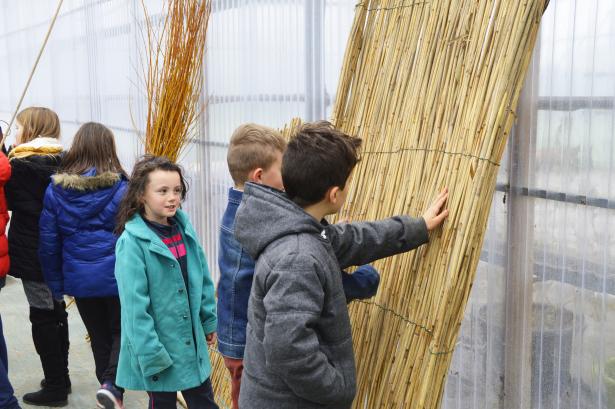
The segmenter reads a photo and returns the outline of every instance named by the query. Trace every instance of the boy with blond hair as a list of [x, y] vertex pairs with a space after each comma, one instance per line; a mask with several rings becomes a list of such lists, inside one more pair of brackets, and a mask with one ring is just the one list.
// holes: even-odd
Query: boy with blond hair
[[[286, 141], [278, 131], [264, 126], [250, 123], [239, 126], [232, 135], [227, 157], [228, 166], [235, 185], [229, 189], [228, 204], [221, 223], [219, 260], [220, 276], [218, 287], [218, 347], [231, 374], [231, 393], [234, 409], [238, 409], [238, 399], [240, 390], [246, 334], [248, 304], [255, 264], [252, 258], [236, 239], [233, 233], [236, 212], [242, 200], [244, 185], [248, 182], [259, 184], [280, 192], [284, 188], [281, 175], [282, 157], [286, 147]], [[367, 298], [374, 295], [379, 283], [379, 275], [372, 266], [362, 266], [353, 274], [342, 274], [346, 301], [358, 298]]]

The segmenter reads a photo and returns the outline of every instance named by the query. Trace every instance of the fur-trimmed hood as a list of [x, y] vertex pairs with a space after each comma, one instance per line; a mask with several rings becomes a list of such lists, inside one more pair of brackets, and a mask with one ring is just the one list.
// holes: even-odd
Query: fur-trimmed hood
[[52, 180], [54, 184], [65, 189], [70, 189], [80, 191], [97, 190], [107, 188], [113, 186], [121, 179], [121, 175], [111, 172], [104, 172], [103, 174], [90, 176], [84, 175], [79, 175], [64, 173], [57, 174], [52, 176]]
[[125, 190], [127, 182], [126, 176], [108, 171], [97, 175], [96, 169], [92, 168], [80, 175], [74, 174], [60, 173], [52, 176], [52, 182], [49, 187], [55, 202], [74, 217], [85, 219], [89, 218], [96, 214], [108, 205], [110, 201], [118, 199], [116, 192], [120, 189]]

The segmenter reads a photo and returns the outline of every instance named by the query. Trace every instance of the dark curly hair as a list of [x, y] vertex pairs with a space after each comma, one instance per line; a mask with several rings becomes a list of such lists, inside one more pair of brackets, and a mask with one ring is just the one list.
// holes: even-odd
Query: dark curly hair
[[184, 201], [188, 187], [184, 177], [182, 168], [165, 157], [150, 155], [144, 155], [134, 166], [130, 179], [127, 192], [120, 205], [118, 211], [115, 233], [119, 235], [123, 232], [126, 224], [137, 213], [142, 214], [144, 207], [141, 200], [145, 192], [146, 187], [149, 182], [149, 174], [154, 171], [158, 170], [169, 171], [174, 171], [179, 174], [182, 187], [181, 200]]

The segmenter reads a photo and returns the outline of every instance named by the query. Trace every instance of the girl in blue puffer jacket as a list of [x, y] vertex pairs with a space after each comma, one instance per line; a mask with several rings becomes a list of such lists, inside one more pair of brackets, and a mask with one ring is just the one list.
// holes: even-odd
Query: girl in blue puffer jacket
[[114, 272], [116, 235], [114, 233], [117, 210], [127, 188], [127, 177], [117, 157], [113, 133], [106, 127], [97, 123], [86, 123], [77, 131], [71, 148], [64, 158], [58, 174], [54, 175], [45, 193], [44, 208], [40, 220], [40, 236], [39, 255], [44, 277], [55, 299], [61, 299], [64, 294], [74, 296], [78, 310], [90, 336], [97, 377], [101, 385], [96, 397], [99, 408], [122, 408], [123, 390], [115, 385], [116, 371], [120, 347], [120, 304]]

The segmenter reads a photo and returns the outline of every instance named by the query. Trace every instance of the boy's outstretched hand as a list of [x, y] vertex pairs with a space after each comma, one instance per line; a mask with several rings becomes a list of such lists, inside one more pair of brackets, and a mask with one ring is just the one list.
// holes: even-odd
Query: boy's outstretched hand
[[448, 198], [448, 188], [445, 188], [438, 196], [436, 199], [425, 212], [422, 217], [423, 217], [427, 226], [429, 232], [437, 227], [448, 217], [449, 213], [448, 209], [444, 209], [444, 206]]

